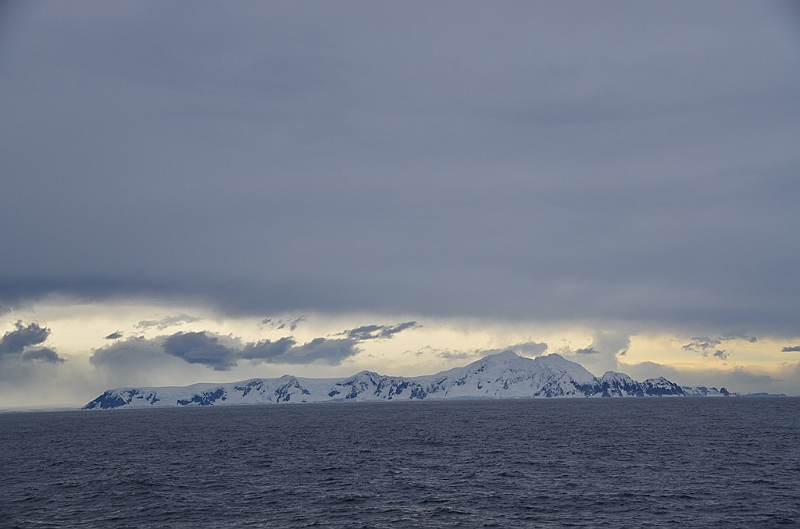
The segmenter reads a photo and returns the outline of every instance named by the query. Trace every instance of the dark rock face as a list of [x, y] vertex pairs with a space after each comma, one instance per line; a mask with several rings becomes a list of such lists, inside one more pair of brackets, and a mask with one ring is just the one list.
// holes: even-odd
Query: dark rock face
[[274, 394], [277, 402], [291, 402], [293, 390], [299, 390], [300, 394], [305, 395], [310, 395], [309, 391], [301, 385], [299, 381], [294, 377], [289, 376], [282, 378], [287, 380], [287, 382], [275, 390]]
[[599, 379], [600, 383], [596, 391], [603, 397], [620, 397], [629, 396], [640, 397], [644, 396], [644, 389], [642, 384], [632, 379], [625, 374], [608, 371]]
[[686, 396], [682, 388], [676, 384], [662, 377], [659, 377], [654, 379], [648, 379], [643, 382], [644, 390], [644, 394], [650, 396], [657, 396], [661, 397], [666, 396]]
[[125, 390], [111, 390], [107, 391], [97, 398], [85, 405], [82, 409], [112, 409], [129, 405], [134, 399], [143, 400], [152, 405], [160, 400], [154, 391], [147, 392], [137, 389], [127, 389]]
[[113, 394], [116, 392], [110, 391], [106, 391], [102, 395], [85, 405], [82, 409], [111, 409], [127, 405], [130, 400], [126, 400], [119, 395]]
[[251, 391], [255, 390], [257, 391], [263, 388], [263, 381], [259, 380], [254, 380], [246, 384], [234, 386], [234, 389], [241, 392], [243, 397], [248, 395]]
[[224, 401], [227, 399], [225, 390], [221, 388], [217, 389], [217, 390], [205, 392], [193, 396], [192, 399], [182, 399], [177, 401], [178, 404], [184, 406], [194, 403], [204, 406], [213, 405], [218, 400]]
[[[678, 385], [662, 377], [648, 379], [643, 382], [637, 382], [625, 374], [612, 372], [608, 372], [599, 379], [600, 384], [597, 392], [604, 397], [619, 397], [626, 396], [639, 397], [650, 396], [655, 397], [678, 396], [686, 396], [684, 389]], [[698, 386], [697, 391], [699, 395], [706, 396], [706, 388]]]

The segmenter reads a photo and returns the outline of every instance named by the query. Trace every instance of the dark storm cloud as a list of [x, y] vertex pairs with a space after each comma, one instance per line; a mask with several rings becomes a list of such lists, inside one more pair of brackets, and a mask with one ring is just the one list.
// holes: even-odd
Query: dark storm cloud
[[116, 331], [104, 337], [104, 339], [111, 340], [113, 340], [118, 339], [123, 337], [123, 333], [120, 331]]
[[[768, 2], [405, 2], [134, 3], [76, 2], [22, 3], [5, 13], [0, 50], [0, 114], [1, 225], [0, 252], [0, 303], [6, 305], [55, 293], [90, 299], [157, 297], [201, 302], [232, 313], [351, 312], [555, 320], [616, 320], [659, 326], [739, 327], [791, 337], [800, 324], [800, 243], [798, 237], [800, 111], [797, 27], [787, 22], [786, 9]], [[125, 240], [111, 252], [107, 241]]]
[[163, 343], [164, 350], [167, 354], [181, 358], [189, 363], [205, 365], [216, 370], [227, 370], [236, 365], [236, 351], [219, 343], [218, 337], [205, 332], [179, 332], [166, 338]]
[[14, 325], [16, 330], [6, 332], [0, 340], [0, 356], [21, 354], [26, 347], [40, 344], [46, 341], [50, 334], [50, 329], [41, 326], [35, 322], [25, 325], [21, 321], [17, 321]]
[[393, 326], [387, 325], [367, 325], [358, 327], [354, 329], [344, 331], [342, 334], [348, 338], [360, 341], [378, 339], [387, 339], [391, 338], [396, 334], [405, 330], [420, 327], [415, 321], [411, 321], [397, 324]]
[[782, 348], [782, 352], [800, 352], [800, 345], [796, 346], [790, 346], [784, 347]]

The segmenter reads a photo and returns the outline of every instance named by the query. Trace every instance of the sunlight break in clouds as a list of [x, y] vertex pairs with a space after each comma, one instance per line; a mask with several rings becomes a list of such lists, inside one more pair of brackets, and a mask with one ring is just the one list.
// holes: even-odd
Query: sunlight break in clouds
[[[529, 357], [556, 352], [600, 375], [607, 370], [622, 371], [640, 380], [661, 375], [685, 385], [723, 386], [738, 392], [765, 391], [795, 394], [800, 392], [799, 362], [783, 343], [761, 336], [758, 340], [731, 336], [725, 342], [729, 357], [723, 362], [684, 346], [701, 343], [697, 337], [646, 333], [628, 336], [625, 332], [531, 322], [519, 323], [427, 319], [419, 322], [395, 318], [393, 323], [373, 323], [362, 314], [332, 318], [324, 315], [305, 315], [302, 326], [265, 326], [262, 318], [231, 318], [196, 307], [192, 310], [160, 308], [170, 315], [150, 319], [161, 321], [192, 313], [187, 330], [147, 328], [148, 336], [137, 334], [145, 307], [107, 306], [105, 312], [96, 306], [73, 306], [69, 312], [58, 305], [38, 305], [36, 315], [50, 318], [33, 321], [31, 311], [10, 312], [3, 331], [1, 365], [6, 377], [14, 377], [15, 385], [2, 384], [0, 396], [3, 406], [79, 406], [111, 386], [184, 385], [200, 381], [231, 382], [256, 377], [276, 377], [286, 374], [319, 377], [342, 377], [366, 369], [389, 375], [423, 375], [462, 365], [508, 349]], [[293, 321], [299, 316], [278, 316], [272, 320]], [[123, 336], [108, 339], [110, 329]], [[57, 356], [48, 359], [45, 349]]]

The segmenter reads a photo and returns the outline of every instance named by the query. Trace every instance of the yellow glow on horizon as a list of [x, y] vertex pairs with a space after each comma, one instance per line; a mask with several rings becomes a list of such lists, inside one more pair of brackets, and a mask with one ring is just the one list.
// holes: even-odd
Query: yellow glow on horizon
[[[406, 330], [389, 339], [364, 341], [359, 344], [360, 353], [335, 366], [318, 363], [305, 365], [252, 364], [244, 360], [228, 373], [201, 369], [207, 380], [234, 377], [278, 376], [290, 372], [298, 376], [345, 376], [365, 368], [385, 374], [415, 376], [463, 365], [476, 359], [476, 352], [502, 349], [525, 342], [547, 343], [547, 353], [560, 352], [567, 354], [589, 346], [598, 331], [584, 324], [529, 322], [503, 322], [461, 318], [417, 318], [407, 315], [394, 316], [363, 314], [328, 315], [295, 313], [245, 317], [231, 317], [202, 306], [157, 304], [145, 301], [79, 303], [61, 299], [52, 299], [5, 313], [0, 321], [0, 334], [13, 330], [14, 321], [36, 322], [51, 329], [52, 333], [46, 345], [54, 347], [60, 355], [86, 363], [95, 350], [115, 342], [104, 337], [116, 331], [123, 332], [123, 339], [139, 336], [149, 339], [174, 333], [206, 331], [238, 339], [243, 343], [293, 336], [299, 345], [320, 337], [331, 339], [341, 338], [343, 331], [370, 324], [389, 325], [416, 320], [420, 327]], [[761, 337], [754, 343], [741, 339], [726, 340], [714, 349], [726, 350], [727, 358], [717, 358], [710, 349], [705, 357], [698, 351], [689, 351], [683, 348], [692, 338], [671, 333], [641, 333], [630, 336], [630, 345], [626, 354], [617, 357], [622, 364], [633, 365], [650, 362], [690, 371], [717, 370], [727, 371], [746, 366], [776, 373], [785, 365], [793, 365], [800, 361], [800, 353], [780, 352], [787, 342]], [[172, 319], [183, 315], [198, 319], [194, 321], [178, 321], [164, 328], [139, 326], [139, 322]], [[267, 317], [273, 320], [272, 324], [261, 323]], [[298, 324], [294, 330], [288, 329], [291, 322]], [[578, 362], [590, 359], [572, 356]]]

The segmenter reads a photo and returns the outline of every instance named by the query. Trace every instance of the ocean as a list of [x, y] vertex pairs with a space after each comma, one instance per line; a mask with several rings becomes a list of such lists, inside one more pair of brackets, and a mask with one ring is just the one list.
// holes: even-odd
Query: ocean
[[119, 528], [272, 527], [647, 527], [768, 527], [800, 524], [800, 398], [633, 398], [629, 399], [546, 399], [279, 405], [139, 410], [0, 413], [0, 527], [110, 527]]

